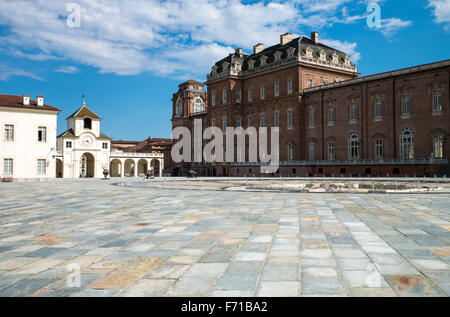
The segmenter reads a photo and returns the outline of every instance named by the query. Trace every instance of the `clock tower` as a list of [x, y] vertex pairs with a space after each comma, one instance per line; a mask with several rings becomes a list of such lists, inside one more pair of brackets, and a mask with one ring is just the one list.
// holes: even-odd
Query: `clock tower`
[[57, 138], [57, 151], [62, 153], [62, 162], [59, 162], [60, 169], [57, 173], [57, 177], [66, 178], [75, 178], [79, 177], [94, 178], [101, 178], [103, 175], [103, 169], [109, 169], [110, 151], [110, 138], [101, 132], [101, 118], [97, 114], [87, 107], [83, 99], [83, 106], [66, 119], [68, 124], [68, 129]]

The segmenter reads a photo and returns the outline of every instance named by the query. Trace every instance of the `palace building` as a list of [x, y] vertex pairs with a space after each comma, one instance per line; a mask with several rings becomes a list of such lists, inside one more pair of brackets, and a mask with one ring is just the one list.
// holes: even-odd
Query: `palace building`
[[[443, 175], [450, 173], [448, 162], [450, 147], [448, 140], [450, 131], [449, 84], [450, 60], [363, 77], [357, 72], [357, 68], [346, 54], [321, 43], [317, 32], [313, 32], [310, 38], [302, 37], [293, 39], [290, 33], [281, 35], [279, 44], [266, 48], [261, 44], [254, 45], [253, 54], [247, 55], [240, 49], [214, 64], [206, 79], [207, 93], [203, 84], [191, 80], [180, 85], [173, 97], [172, 127], [185, 126], [192, 130], [194, 119], [202, 119], [203, 129], [213, 126], [221, 127], [224, 132], [226, 127], [280, 127], [280, 168], [273, 176], [423, 176]], [[260, 164], [256, 162], [237, 162], [236, 156], [233, 163], [174, 163], [173, 175], [185, 175], [189, 169], [196, 170], [200, 175], [221, 176], [260, 176]]]

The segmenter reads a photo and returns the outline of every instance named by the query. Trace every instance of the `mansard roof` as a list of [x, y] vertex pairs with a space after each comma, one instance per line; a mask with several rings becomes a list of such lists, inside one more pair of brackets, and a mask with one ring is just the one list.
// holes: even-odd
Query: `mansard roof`
[[6, 95], [0, 94], [0, 107], [22, 108], [23, 109], [33, 109], [44, 110], [55, 111], [60, 112], [61, 110], [55, 107], [44, 104], [43, 106], [38, 106], [36, 101], [30, 99], [30, 104], [28, 105], [24, 105], [23, 102], [23, 96], [11, 95]]
[[89, 117], [89, 118], [101, 120], [101, 118], [91, 110], [87, 107], [84, 105], [80, 108], [66, 119], [76, 118]]
[[243, 64], [242, 70], [248, 70], [248, 61], [252, 60], [255, 62], [254, 65], [256, 67], [260, 66], [260, 56], [267, 56], [267, 65], [275, 61], [275, 54], [277, 51], [281, 53], [281, 58], [283, 59], [287, 57], [289, 48], [294, 48], [297, 54], [299, 50], [303, 55], [305, 50], [308, 46], [313, 50], [314, 54], [319, 54], [320, 50], [325, 50], [328, 58], [335, 53], [339, 56], [341, 63], [344, 63], [347, 55], [343, 52], [319, 42], [318, 44], [306, 37], [303, 36], [296, 38], [284, 45], [278, 44], [271, 46], [256, 54], [247, 55], [242, 53], [242, 57], [235, 54], [231, 53], [226, 57], [215, 63], [218, 73], [222, 72], [222, 66], [225, 61], [231, 65], [232, 65], [234, 61], [241, 61]]

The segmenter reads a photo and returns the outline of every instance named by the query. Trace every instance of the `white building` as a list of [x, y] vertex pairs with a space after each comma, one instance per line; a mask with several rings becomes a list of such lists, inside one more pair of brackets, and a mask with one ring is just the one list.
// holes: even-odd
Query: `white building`
[[164, 165], [164, 157], [163, 153], [126, 152], [111, 148], [111, 139], [101, 132], [101, 118], [86, 106], [84, 100], [82, 107], [67, 118], [68, 129], [57, 137], [57, 116], [60, 110], [56, 108], [45, 104], [43, 96], [38, 96], [36, 101], [31, 101], [29, 95], [20, 96], [0, 95], [0, 126], [3, 130], [0, 140], [0, 178], [14, 181], [62, 178], [102, 178], [104, 169], [109, 170], [112, 177], [132, 177], [143, 176], [151, 167], [157, 176], [161, 176]]
[[31, 100], [29, 95], [20, 96], [4, 95], [0, 95], [0, 126], [2, 130], [2, 134], [0, 137], [0, 178], [5, 179], [19, 179], [23, 180], [32, 179], [50, 179], [55, 177], [55, 161], [53, 157], [56, 149], [57, 117], [60, 110], [54, 107], [44, 104], [44, 96], [38, 96], [36, 101]]
[[87, 107], [83, 101], [83, 106], [66, 119], [68, 124], [68, 129], [63, 133], [57, 137], [56, 173], [56, 177], [67, 178], [77, 178], [81, 177], [94, 178], [98, 178], [103, 177], [103, 169], [109, 169], [110, 161], [110, 138], [101, 132], [101, 118]]

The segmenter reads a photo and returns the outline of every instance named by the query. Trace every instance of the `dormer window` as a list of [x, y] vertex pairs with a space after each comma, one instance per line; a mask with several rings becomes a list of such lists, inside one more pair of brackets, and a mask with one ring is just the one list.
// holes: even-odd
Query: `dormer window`
[[229, 63], [228, 62], [224, 62], [222, 65], [223, 72], [224, 71], [228, 71]]
[[336, 53], [332, 55], [332, 60], [334, 64], [338, 64], [338, 59], [339, 61], [338, 56]]
[[264, 55], [260, 57], [260, 66], [263, 66], [267, 64], [267, 61], [268, 57]]
[[249, 60], [248, 63], [248, 69], [250, 70], [254, 69], [254, 65], [255, 61], [253, 60]]
[[351, 63], [350, 64], [351, 60], [350, 57], [346, 56], [345, 59], [345, 63], [346, 65], [350, 65]]
[[92, 129], [92, 120], [89, 118], [85, 118], [84, 121], [84, 129]]
[[287, 50], [288, 58], [290, 58], [294, 56], [295, 48], [291, 47], [290, 46]]
[[275, 62], [277, 62], [281, 60], [282, 53], [278, 51], [277, 50], [274, 54], [274, 58]]
[[326, 59], [326, 53], [323, 49], [321, 52], [320, 50], [319, 57], [320, 55], [320, 60], [325, 61]]
[[307, 48], [306, 49], [306, 57], [311, 58], [313, 57], [313, 50], [309, 47]]
[[217, 66], [213, 66], [212, 69], [212, 74], [216, 74], [218, 69], [218, 67]]

